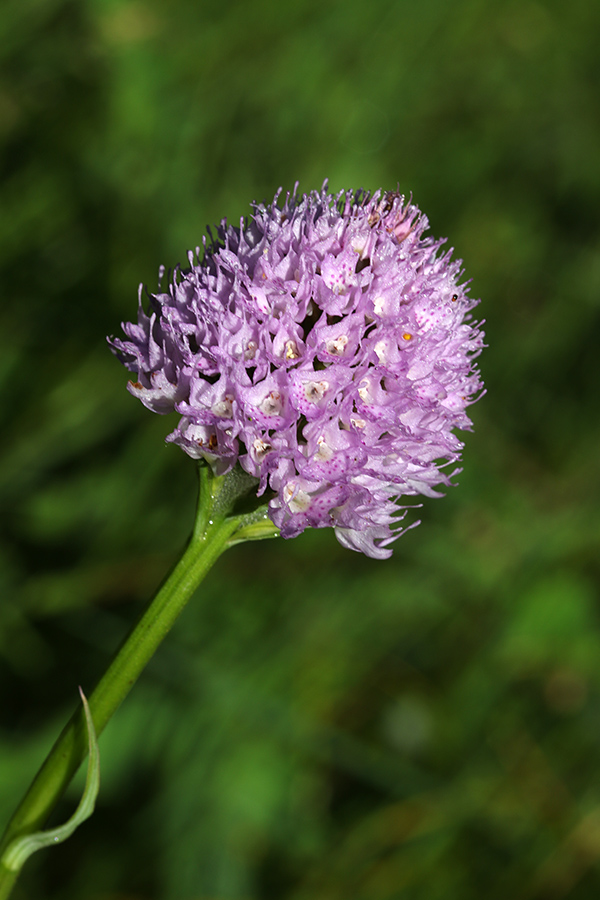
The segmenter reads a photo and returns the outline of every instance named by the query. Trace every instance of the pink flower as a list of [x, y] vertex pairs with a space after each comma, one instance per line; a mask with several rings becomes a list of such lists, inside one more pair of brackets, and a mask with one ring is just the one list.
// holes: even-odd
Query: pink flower
[[258, 494], [268, 492], [270, 516], [284, 537], [293, 537], [308, 527], [333, 527], [341, 544], [380, 559], [389, 556], [404, 514], [397, 500], [406, 496], [439, 496], [436, 487], [449, 485], [455, 473], [442, 471], [459, 460], [463, 446], [453, 429], [471, 429], [466, 409], [482, 392], [482, 381], [473, 361], [483, 348], [483, 334], [470, 313], [476, 304], [460, 281], [462, 263], [439, 251], [444, 241], [423, 237], [429, 223], [415, 206], [396, 193], [328, 195], [325, 184], [321, 192], [288, 195], [279, 207], [280, 192], [269, 206], [255, 204], [252, 217], [237, 228], [222, 222], [215, 239], [189, 256], [190, 269], [177, 269], [166, 293], [151, 294], [148, 313], [140, 300], [137, 324], [123, 324], [126, 340], [110, 339], [111, 347], [137, 378], [128, 388], [151, 410], [162, 413], [175, 410], [182, 415], [176, 430], [167, 438], [195, 458], [205, 458], [220, 475], [238, 464], [258, 480]]

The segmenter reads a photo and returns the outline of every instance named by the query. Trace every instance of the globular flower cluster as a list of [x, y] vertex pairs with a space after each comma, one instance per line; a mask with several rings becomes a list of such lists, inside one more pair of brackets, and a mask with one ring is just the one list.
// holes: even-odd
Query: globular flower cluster
[[220, 475], [238, 464], [258, 480], [258, 494], [267, 496], [269, 515], [284, 537], [294, 537], [308, 527], [332, 526], [340, 543], [375, 558], [388, 558], [403, 515], [398, 498], [417, 495], [440, 496], [434, 488], [452, 483], [447, 468], [459, 460], [463, 444], [452, 431], [472, 426], [466, 410], [483, 388], [474, 360], [483, 346], [483, 334], [470, 314], [476, 303], [459, 282], [462, 263], [439, 251], [444, 241], [423, 237], [429, 222], [416, 206], [395, 192], [328, 194], [326, 183], [320, 193], [277, 195], [271, 205], [255, 204], [252, 216], [235, 228], [222, 221], [215, 237], [189, 255], [189, 268], [176, 270], [166, 292], [150, 295], [148, 312], [143, 308], [141, 288], [137, 323], [123, 324], [126, 340], [110, 339], [113, 350], [136, 376], [128, 390], [153, 412], [179, 412], [179, 424], [167, 440], [179, 444], [190, 457], [207, 459]]

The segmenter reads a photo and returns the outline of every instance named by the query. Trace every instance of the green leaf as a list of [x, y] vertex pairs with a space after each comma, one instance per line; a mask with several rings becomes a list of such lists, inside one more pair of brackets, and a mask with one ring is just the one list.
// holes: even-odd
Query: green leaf
[[79, 689], [84, 709], [88, 736], [89, 756], [87, 774], [84, 791], [80, 802], [76, 810], [66, 823], [54, 829], [41, 831], [15, 839], [7, 848], [1, 860], [2, 864], [11, 871], [18, 872], [30, 856], [38, 850], [64, 841], [71, 836], [78, 826], [92, 815], [99, 789], [100, 781], [100, 773], [99, 752], [96, 734], [89, 706], [81, 687]]

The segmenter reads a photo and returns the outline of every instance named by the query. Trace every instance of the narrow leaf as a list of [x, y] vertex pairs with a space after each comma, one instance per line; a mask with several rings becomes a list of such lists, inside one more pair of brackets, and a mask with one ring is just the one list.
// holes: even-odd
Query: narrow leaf
[[75, 812], [65, 824], [54, 829], [41, 831], [15, 839], [6, 849], [1, 861], [7, 869], [14, 871], [19, 871], [30, 856], [38, 850], [65, 841], [76, 829], [80, 824], [92, 815], [99, 789], [100, 781], [100, 774], [99, 753], [97, 739], [91, 714], [87, 700], [81, 688], [79, 688], [85, 715], [88, 736], [89, 756], [86, 781], [83, 795]]

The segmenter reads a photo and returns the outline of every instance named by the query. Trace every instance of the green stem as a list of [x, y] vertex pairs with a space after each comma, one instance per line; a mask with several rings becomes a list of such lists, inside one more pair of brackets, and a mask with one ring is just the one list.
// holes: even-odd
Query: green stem
[[[226, 548], [242, 539], [271, 536], [275, 533], [273, 526], [265, 531], [263, 511], [257, 509], [246, 515], [229, 515], [235, 502], [248, 490], [249, 480], [240, 470], [223, 477], [213, 477], [207, 467], [200, 467], [201, 488], [195, 525], [192, 537], [186, 551], [120, 648], [89, 698], [89, 706], [98, 736], [127, 695], [186, 604], [211, 567]], [[88, 739], [83, 711], [80, 705], [59, 737], [8, 825], [0, 844], [0, 900], [8, 897], [19, 872], [10, 871], [1, 861], [4, 851], [15, 838], [38, 831], [57, 803], [88, 752]]]

